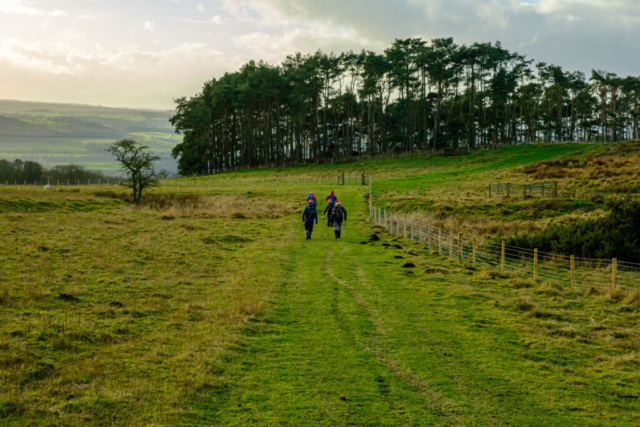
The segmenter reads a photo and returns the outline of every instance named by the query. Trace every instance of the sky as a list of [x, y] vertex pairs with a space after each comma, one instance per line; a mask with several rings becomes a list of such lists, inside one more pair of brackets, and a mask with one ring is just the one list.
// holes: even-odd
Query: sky
[[136, 108], [171, 109], [176, 97], [195, 95], [207, 80], [235, 70], [251, 59], [279, 63], [290, 53], [310, 53], [320, 49], [326, 52], [373, 50], [381, 53], [397, 38], [419, 37], [426, 39], [451, 36], [460, 44], [501, 41], [504, 47], [536, 60], [559, 65], [568, 71], [581, 70], [590, 75], [591, 69], [602, 69], [622, 75], [640, 75], [640, 0], [108, 0], [0, 0], [0, 99], [73, 103]]

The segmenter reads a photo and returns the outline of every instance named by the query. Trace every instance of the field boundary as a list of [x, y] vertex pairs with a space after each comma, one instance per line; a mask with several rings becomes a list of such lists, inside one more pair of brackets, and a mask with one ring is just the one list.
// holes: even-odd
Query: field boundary
[[498, 244], [480, 239], [466, 237], [461, 233], [456, 234], [430, 224], [408, 218], [375, 206], [370, 203], [370, 216], [373, 223], [385, 227], [389, 234], [403, 237], [412, 241], [424, 244], [427, 248], [463, 265], [476, 269], [484, 268], [503, 275], [511, 275], [519, 279], [554, 284], [575, 290], [579, 288], [609, 290], [636, 290], [640, 281], [640, 264], [620, 262], [616, 259], [609, 260], [582, 258], [549, 253], [507, 245], [503, 242]]

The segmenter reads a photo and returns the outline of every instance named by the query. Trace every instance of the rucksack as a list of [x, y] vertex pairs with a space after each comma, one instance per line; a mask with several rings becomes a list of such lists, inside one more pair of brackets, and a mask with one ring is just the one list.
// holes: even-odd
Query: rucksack
[[309, 219], [315, 219], [317, 216], [317, 212], [315, 206], [316, 205], [311, 204], [307, 206], [307, 211], [306, 218]]
[[343, 210], [341, 206], [337, 206], [333, 208], [332, 216], [333, 215], [333, 220], [341, 221], [343, 217]]
[[335, 200], [333, 198], [329, 198], [328, 204], [331, 209], [334, 209], [335, 205]]

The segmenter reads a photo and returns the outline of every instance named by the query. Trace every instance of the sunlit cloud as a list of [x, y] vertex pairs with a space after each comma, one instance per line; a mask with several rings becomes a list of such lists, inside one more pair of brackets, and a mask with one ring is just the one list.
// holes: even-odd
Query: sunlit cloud
[[[310, 53], [319, 49], [337, 52], [366, 49], [381, 52], [396, 38], [420, 37], [424, 39], [453, 36], [458, 43], [491, 42], [501, 41], [504, 47], [540, 61], [558, 64], [569, 70], [606, 69], [621, 75], [638, 73], [640, 66], [640, 10], [636, 0], [253, 0], [192, 0], [152, 1], [112, 0], [105, 10], [101, 2], [81, 0], [0, 0], [0, 71], [4, 96], [33, 98], [44, 92], [65, 102], [73, 92], [76, 102], [120, 105], [135, 101], [141, 106], [172, 106], [172, 98], [197, 93], [204, 81], [236, 69], [249, 60], [265, 60], [277, 64], [296, 51]], [[119, 89], [133, 86], [135, 91]]]
[[59, 10], [46, 11], [40, 8], [28, 5], [22, 0], [0, 0], [0, 14], [45, 17], [49, 17], [54, 18], [67, 16], [66, 12]]

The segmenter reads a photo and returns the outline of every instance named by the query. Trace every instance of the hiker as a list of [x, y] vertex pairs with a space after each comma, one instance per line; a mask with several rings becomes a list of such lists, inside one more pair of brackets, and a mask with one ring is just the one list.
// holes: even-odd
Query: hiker
[[330, 201], [328, 202], [333, 202], [334, 205], [337, 200], [337, 196], [336, 198], [334, 191], [332, 190], [330, 194], [331, 195], [326, 196], [325, 200]]
[[311, 193], [307, 196], [307, 203], [311, 202], [309, 201], [313, 202], [314, 207], [316, 207], [318, 203], [313, 192], [309, 192]]
[[328, 224], [327, 222], [328, 227], [332, 227], [333, 225], [333, 209], [334, 209], [337, 198], [334, 193], [334, 191], [331, 191], [331, 194], [324, 199], [327, 201], [327, 205], [323, 214], [323, 216], [327, 214], [328, 220]]
[[334, 230], [335, 234], [335, 238], [337, 239], [341, 238], [342, 223], [347, 220], [347, 213], [346, 209], [342, 207], [340, 201], [336, 201], [336, 205], [333, 209], [332, 213]]
[[306, 240], [310, 240], [313, 231], [314, 221], [317, 225], [318, 221], [316, 208], [312, 200], [309, 200], [307, 205], [304, 210], [302, 215], [302, 219], [304, 224], [306, 235]]

